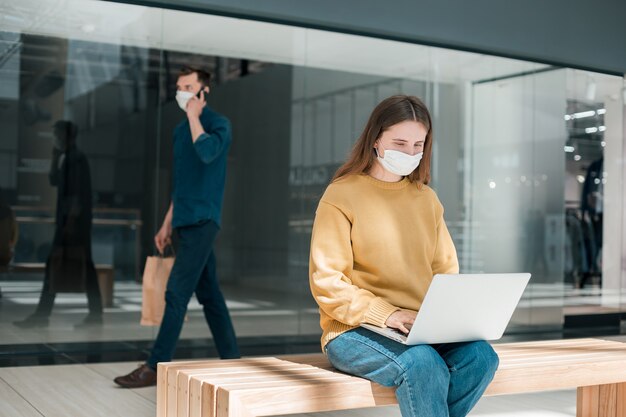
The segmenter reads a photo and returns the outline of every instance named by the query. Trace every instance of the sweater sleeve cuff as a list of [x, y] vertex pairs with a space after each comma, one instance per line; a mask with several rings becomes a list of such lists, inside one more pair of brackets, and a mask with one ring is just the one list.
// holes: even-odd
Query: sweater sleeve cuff
[[369, 311], [365, 314], [364, 321], [367, 323], [375, 325], [381, 327], [385, 327], [387, 318], [393, 313], [400, 310], [400, 308], [394, 306], [389, 303], [381, 298], [377, 297], [378, 298], [374, 298], [370, 304]]

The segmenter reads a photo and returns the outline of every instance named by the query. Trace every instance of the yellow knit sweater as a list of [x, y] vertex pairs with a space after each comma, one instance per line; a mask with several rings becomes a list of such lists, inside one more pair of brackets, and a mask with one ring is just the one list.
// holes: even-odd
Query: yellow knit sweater
[[329, 185], [318, 206], [312, 233], [309, 273], [312, 294], [320, 308], [320, 322], [323, 332], [321, 342], [322, 348], [335, 337], [364, 323], [384, 327], [387, 318], [395, 311], [402, 309], [418, 311], [434, 275], [438, 273], [458, 273], [458, 262], [455, 248], [443, 219], [443, 208], [433, 189], [408, 182], [407, 178], [395, 183], [383, 182], [367, 175], [349, 175]]

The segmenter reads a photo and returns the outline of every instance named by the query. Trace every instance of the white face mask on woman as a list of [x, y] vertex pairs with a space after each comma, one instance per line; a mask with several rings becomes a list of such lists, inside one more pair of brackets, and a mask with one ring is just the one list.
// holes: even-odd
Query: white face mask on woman
[[396, 175], [405, 176], [410, 174], [418, 167], [423, 156], [423, 151], [413, 156], [402, 152], [393, 150], [384, 150], [384, 157], [380, 157], [376, 148], [377, 158], [385, 170]]

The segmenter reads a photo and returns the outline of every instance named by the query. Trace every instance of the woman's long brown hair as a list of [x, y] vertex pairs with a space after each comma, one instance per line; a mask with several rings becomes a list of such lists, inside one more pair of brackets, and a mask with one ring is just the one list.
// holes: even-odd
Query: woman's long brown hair
[[396, 124], [406, 121], [415, 121], [423, 124], [427, 130], [422, 159], [417, 169], [407, 176], [410, 181], [428, 185], [430, 178], [430, 173], [432, 146], [432, 126], [430, 114], [424, 103], [418, 97], [405, 95], [395, 95], [384, 100], [373, 110], [363, 131], [354, 146], [347, 160], [336, 172], [331, 182], [352, 174], [363, 174], [369, 172], [375, 162], [376, 155], [374, 145], [384, 131]]

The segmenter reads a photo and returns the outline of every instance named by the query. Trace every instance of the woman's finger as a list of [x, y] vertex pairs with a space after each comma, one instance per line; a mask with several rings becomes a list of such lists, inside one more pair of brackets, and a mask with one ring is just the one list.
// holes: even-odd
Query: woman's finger
[[401, 325], [397, 328], [401, 331], [406, 334], [410, 333], [409, 332], [409, 331], [403, 324], [399, 324]]

